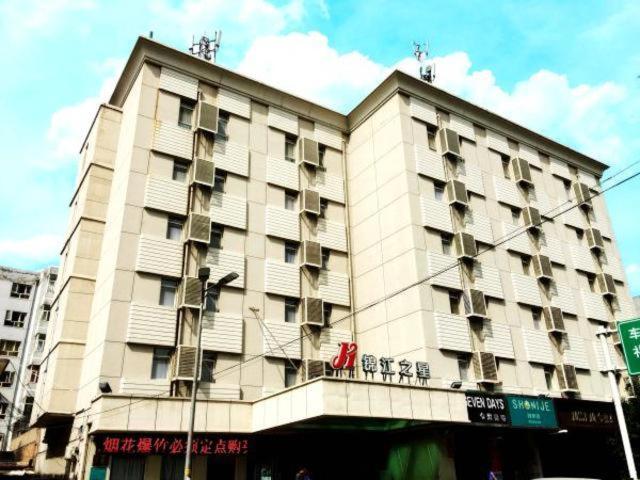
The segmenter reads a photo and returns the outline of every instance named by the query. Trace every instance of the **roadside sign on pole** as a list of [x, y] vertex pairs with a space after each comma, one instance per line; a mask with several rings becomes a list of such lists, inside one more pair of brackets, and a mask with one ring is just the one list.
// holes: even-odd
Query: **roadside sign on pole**
[[634, 319], [626, 320], [618, 323], [617, 327], [624, 354], [625, 359], [629, 375], [640, 375], [640, 318], [636, 318]]

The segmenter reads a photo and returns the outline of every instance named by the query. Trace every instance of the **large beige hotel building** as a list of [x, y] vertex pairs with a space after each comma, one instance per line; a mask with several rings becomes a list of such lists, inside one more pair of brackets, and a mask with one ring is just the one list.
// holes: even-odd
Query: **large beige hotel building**
[[[595, 330], [633, 315], [632, 302], [599, 183], [606, 165], [409, 75], [395, 70], [346, 116], [146, 38], [139, 38], [108, 104], [100, 106], [81, 149], [76, 189], [70, 201], [70, 218], [31, 423], [42, 433], [35, 465], [38, 472], [67, 473], [77, 478], [170, 479], [181, 478], [200, 299], [199, 266], [209, 266], [211, 284], [232, 271], [240, 275], [206, 303], [203, 316], [202, 354], [196, 418], [195, 479], [292, 479], [300, 468], [308, 468], [315, 478], [484, 479], [491, 470], [509, 479], [596, 470], [591, 453], [607, 435], [616, 436], [610, 425], [563, 426], [562, 410], [609, 411], [611, 395]], [[342, 342], [357, 343], [356, 368], [335, 371], [331, 363]], [[516, 407], [525, 404], [554, 414], [539, 424], [521, 425]], [[479, 407], [478, 400], [496, 408], [494, 419]], [[612, 358], [622, 362], [614, 339], [609, 339]], [[620, 374], [620, 390], [625, 393], [626, 379]]]

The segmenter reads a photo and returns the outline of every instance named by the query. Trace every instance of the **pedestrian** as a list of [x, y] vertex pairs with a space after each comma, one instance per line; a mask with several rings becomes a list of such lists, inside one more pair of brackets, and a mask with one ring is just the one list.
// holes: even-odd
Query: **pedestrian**
[[295, 480], [312, 480], [311, 474], [310, 474], [309, 470], [303, 467], [298, 472], [295, 477]]

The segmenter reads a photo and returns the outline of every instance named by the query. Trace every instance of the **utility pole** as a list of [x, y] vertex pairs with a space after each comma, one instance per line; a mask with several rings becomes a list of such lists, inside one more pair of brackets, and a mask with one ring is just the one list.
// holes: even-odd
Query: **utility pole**
[[598, 330], [596, 334], [599, 339], [602, 350], [605, 366], [609, 380], [612, 397], [615, 409], [624, 451], [629, 475], [632, 480], [637, 480], [637, 473], [623, 410], [618, 386], [615, 375], [615, 369], [612, 363], [607, 338], [612, 333], [602, 325]]

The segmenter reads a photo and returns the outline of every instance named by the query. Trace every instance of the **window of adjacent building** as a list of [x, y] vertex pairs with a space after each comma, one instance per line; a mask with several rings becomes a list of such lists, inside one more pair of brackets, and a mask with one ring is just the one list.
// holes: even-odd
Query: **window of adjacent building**
[[294, 298], [285, 298], [285, 311], [284, 316], [285, 322], [290, 323], [296, 323], [296, 319], [298, 306], [298, 299]]
[[222, 248], [222, 239], [224, 232], [224, 227], [221, 225], [213, 224], [211, 228], [211, 235], [209, 244], [210, 248], [214, 248], [218, 249]]
[[182, 98], [180, 102], [179, 114], [178, 121], [178, 125], [184, 128], [191, 128], [192, 124], [194, 110], [195, 106], [194, 102], [187, 99]]
[[296, 263], [296, 259], [298, 247], [297, 243], [291, 242], [285, 242], [284, 257], [285, 263], [292, 263], [290, 264]]
[[214, 312], [214, 313], [219, 311], [219, 301], [220, 293], [219, 289], [213, 289], [206, 294], [205, 301], [205, 310], [209, 312]]
[[188, 165], [182, 162], [174, 161], [173, 164], [172, 179], [176, 181], [182, 182], [186, 182], [187, 178], [188, 169]]
[[38, 353], [43, 352], [44, 350], [46, 339], [46, 334], [42, 333], [40, 333], [35, 335], [35, 351]]
[[29, 383], [37, 383], [39, 378], [40, 366], [38, 365], [31, 365], [29, 371]]
[[319, 168], [321, 169], [325, 169], [324, 160], [326, 152], [326, 146], [322, 145], [319, 145], [319, 151], [318, 149], [319, 159]]
[[32, 287], [31, 285], [18, 283], [13, 283], [12, 285], [11, 292], [10, 296], [15, 298], [28, 299], [30, 295]]
[[15, 376], [15, 372], [13, 371], [6, 371], [6, 370], [1, 374], [0, 375], [0, 387], [6, 388], [12, 386], [14, 381]]
[[295, 137], [289, 136], [285, 136], [285, 159], [291, 162], [295, 162], [296, 158], [295, 152], [296, 142]]
[[321, 253], [322, 257], [322, 261], [321, 268], [323, 270], [327, 270], [328, 268], [330, 257], [330, 249], [324, 248], [323, 248]]
[[523, 255], [522, 257], [521, 255], [521, 263], [524, 275], [531, 275], [531, 258], [528, 256]]
[[163, 306], [175, 307], [175, 300], [178, 284], [177, 280], [169, 279], [161, 279], [160, 295], [159, 304]]
[[540, 309], [536, 308], [532, 308], [532, 315], [533, 325], [535, 330], [541, 330], [542, 318]]
[[225, 189], [225, 184], [227, 179], [227, 175], [226, 172], [222, 171], [216, 169], [214, 181], [213, 190], [214, 192], [223, 193], [224, 193]]
[[40, 320], [45, 322], [49, 321], [50, 317], [50, 311], [51, 313], [50, 306], [48, 305], [43, 305], [42, 308]]
[[288, 210], [294, 211], [296, 208], [296, 203], [298, 194], [295, 192], [286, 189], [285, 194], [285, 209]]
[[4, 326], [15, 327], [22, 328], [24, 324], [26, 317], [26, 312], [6, 311], [5, 314]]
[[458, 355], [457, 359], [459, 378], [462, 381], [469, 381], [469, 376], [470, 360], [467, 355]]
[[182, 239], [182, 231], [184, 222], [182, 218], [174, 216], [169, 216], [168, 219], [166, 238], [173, 240], [178, 240], [178, 241]]
[[549, 366], [545, 366], [544, 369], [544, 375], [545, 379], [546, 387], [549, 391], [553, 390], [553, 367]]
[[459, 315], [461, 311], [460, 307], [460, 303], [461, 297], [460, 293], [456, 291], [450, 291], [449, 294], [450, 313], [457, 315]]
[[323, 302], [323, 317], [324, 325], [326, 326], [330, 326], [331, 322], [332, 313], [333, 309], [333, 305], [329, 303], [325, 302]]
[[218, 119], [218, 124], [216, 136], [216, 139], [224, 140], [228, 140], [228, 133], [229, 113], [220, 111]]
[[515, 225], [519, 225], [520, 215], [521, 212], [520, 209], [516, 208], [512, 208], [511, 211], [512, 224]]
[[444, 195], [445, 185], [439, 182], [434, 182], [434, 196], [435, 200], [439, 201], [443, 201]]
[[209, 351], [203, 351], [202, 357], [201, 372], [201, 381], [206, 382], [214, 382], [214, 373], [216, 361], [216, 357], [215, 352]]
[[171, 354], [171, 350], [167, 348], [154, 348], [153, 353], [151, 373], [151, 379], [166, 379], [168, 376], [169, 367]]
[[8, 403], [2, 402], [0, 402], [0, 419], [5, 419], [7, 413]]
[[450, 255], [451, 254], [452, 246], [452, 239], [451, 235], [443, 233], [442, 232], [441, 237], [442, 253], [446, 255]]
[[293, 365], [287, 361], [285, 365], [285, 373], [284, 378], [285, 388], [291, 387], [296, 385], [298, 376], [298, 369]]
[[21, 342], [17, 341], [8, 340], [0, 339], [0, 355], [14, 356], [18, 356]]
[[436, 139], [437, 127], [432, 125], [427, 125], [427, 134], [428, 146], [432, 151], [436, 151]]
[[511, 177], [509, 169], [510, 160], [508, 156], [503, 155], [502, 158], [502, 166], [503, 174], [504, 178], [508, 179], [512, 178]]
[[321, 198], [320, 201], [320, 212], [319, 217], [321, 218], [325, 218], [326, 216], [326, 211], [328, 207], [328, 200], [324, 198]]

